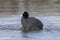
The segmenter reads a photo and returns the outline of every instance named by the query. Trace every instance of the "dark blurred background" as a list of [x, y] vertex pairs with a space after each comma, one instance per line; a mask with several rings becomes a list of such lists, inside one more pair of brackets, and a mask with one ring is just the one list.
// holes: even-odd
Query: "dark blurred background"
[[6, 17], [19, 16], [25, 11], [28, 11], [30, 14], [30, 16], [60, 16], [60, 0], [0, 0], [0, 17]]

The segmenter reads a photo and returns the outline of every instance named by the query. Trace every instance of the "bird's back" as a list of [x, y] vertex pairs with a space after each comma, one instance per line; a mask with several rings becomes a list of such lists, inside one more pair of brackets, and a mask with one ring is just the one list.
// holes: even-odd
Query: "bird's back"
[[40, 20], [33, 17], [31, 17], [27, 20], [29, 20], [28, 23], [29, 27], [33, 28], [33, 29], [37, 28], [38, 29], [43, 29], [43, 25], [41, 21]]

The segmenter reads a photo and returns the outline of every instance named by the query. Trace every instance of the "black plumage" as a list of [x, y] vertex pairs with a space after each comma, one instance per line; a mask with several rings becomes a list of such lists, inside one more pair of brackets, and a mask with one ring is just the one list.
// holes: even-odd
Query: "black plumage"
[[43, 28], [43, 23], [38, 19], [34, 17], [29, 17], [29, 16], [28, 12], [25, 11], [22, 16], [21, 20], [22, 28], [25, 30], [42, 30]]

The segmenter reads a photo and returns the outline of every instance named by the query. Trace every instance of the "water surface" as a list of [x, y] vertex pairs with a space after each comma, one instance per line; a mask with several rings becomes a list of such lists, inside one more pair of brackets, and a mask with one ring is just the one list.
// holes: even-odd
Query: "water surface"
[[60, 22], [60, 16], [51, 16], [43, 17], [45, 16], [41, 16], [39, 17], [35, 17], [37, 18], [42, 21], [42, 22], [44, 25], [44, 29], [42, 31], [28, 32], [27, 33], [23, 32], [20, 30], [19, 29], [21, 26], [22, 28], [21, 21], [20, 23], [21, 18], [19, 17], [14, 17], [10, 18], [12, 17], [8, 18], [0, 18], [0, 40], [60, 40], [60, 24], [59, 26]]

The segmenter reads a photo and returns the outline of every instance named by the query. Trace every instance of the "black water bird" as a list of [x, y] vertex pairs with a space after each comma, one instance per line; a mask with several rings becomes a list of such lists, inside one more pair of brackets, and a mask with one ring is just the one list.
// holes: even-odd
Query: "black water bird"
[[27, 31], [38, 30], [42, 30], [43, 28], [43, 23], [38, 19], [34, 17], [29, 17], [29, 14], [26, 10], [23, 14], [21, 19], [22, 29]]

